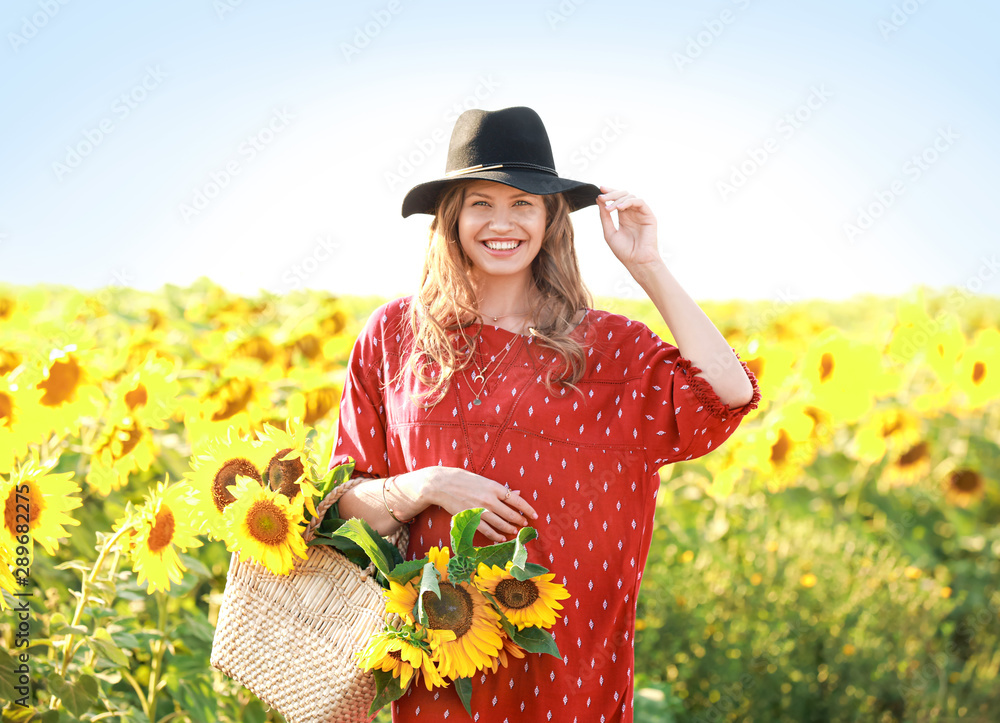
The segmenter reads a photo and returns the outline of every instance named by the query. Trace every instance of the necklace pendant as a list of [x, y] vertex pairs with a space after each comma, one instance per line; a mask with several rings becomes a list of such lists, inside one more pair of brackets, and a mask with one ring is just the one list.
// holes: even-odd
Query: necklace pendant
[[483, 377], [481, 373], [477, 372], [474, 371], [471, 376], [472, 381], [482, 381]]
[[481, 400], [477, 398], [473, 400], [473, 404], [476, 406], [482, 405], [481, 404]]

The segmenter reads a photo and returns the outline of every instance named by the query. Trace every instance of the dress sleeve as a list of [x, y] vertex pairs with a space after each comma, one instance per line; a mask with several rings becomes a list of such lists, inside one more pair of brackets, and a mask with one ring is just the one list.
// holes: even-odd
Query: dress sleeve
[[702, 370], [681, 355], [677, 347], [662, 340], [645, 325], [640, 324], [637, 345], [647, 364], [640, 380], [641, 429], [646, 456], [653, 469], [675, 462], [693, 459], [705, 455], [722, 444], [735, 430], [746, 414], [758, 407], [761, 395], [755, 376], [733, 348], [734, 360], [739, 363], [751, 382], [753, 390], [752, 400], [740, 407], [731, 408], [719, 398], [709, 382], [697, 374]]
[[373, 312], [352, 348], [340, 404], [336, 440], [328, 469], [346, 463], [349, 457], [356, 461], [353, 476], [368, 476], [382, 478], [388, 476], [388, 455], [386, 445], [386, 417], [384, 396], [382, 386], [382, 359], [384, 306]]

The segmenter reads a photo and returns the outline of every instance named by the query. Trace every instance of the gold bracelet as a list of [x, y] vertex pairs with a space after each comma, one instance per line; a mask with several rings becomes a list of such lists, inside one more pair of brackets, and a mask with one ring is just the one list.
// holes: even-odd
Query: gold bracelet
[[389, 507], [386, 497], [386, 489], [390, 480], [394, 479], [396, 475], [384, 478], [383, 485], [383, 501], [386, 509], [392, 518], [399, 524], [408, 524], [414, 521], [415, 517], [408, 520], [401, 520], [394, 515], [394, 510]]

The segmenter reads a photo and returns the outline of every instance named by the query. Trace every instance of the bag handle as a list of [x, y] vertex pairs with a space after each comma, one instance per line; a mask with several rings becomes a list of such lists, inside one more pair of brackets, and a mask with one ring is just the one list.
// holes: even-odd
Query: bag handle
[[[317, 514], [308, 524], [303, 533], [303, 537], [307, 543], [314, 538], [316, 531], [321, 524], [329, 508], [339, 501], [345, 493], [349, 491], [362, 482], [370, 478], [359, 476], [355, 476], [332, 489], [317, 506], [316, 510]], [[409, 541], [409, 525], [404, 524], [397, 531], [386, 537], [391, 542], [395, 545], [405, 560]], [[374, 562], [361, 572], [366, 577], [374, 576], [375, 570]]]

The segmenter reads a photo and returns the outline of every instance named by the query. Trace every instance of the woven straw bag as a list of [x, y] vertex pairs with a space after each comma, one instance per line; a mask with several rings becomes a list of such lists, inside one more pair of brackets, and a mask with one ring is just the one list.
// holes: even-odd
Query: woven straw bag
[[[264, 567], [232, 555], [211, 653], [211, 665], [249, 689], [262, 701], [279, 711], [289, 723], [354, 723], [371, 721], [368, 711], [376, 692], [373, 674], [359, 667], [353, 653], [365, 646], [371, 634], [384, 628], [385, 605], [382, 587], [372, 579], [374, 565], [364, 571], [331, 546], [307, 547], [307, 559], [296, 558], [294, 570], [285, 576], [274, 575]], [[309, 523], [302, 536], [311, 541], [328, 508], [364, 478], [353, 478], [333, 489], [317, 507], [317, 517]], [[390, 538], [405, 556], [409, 534], [405, 525]]]

